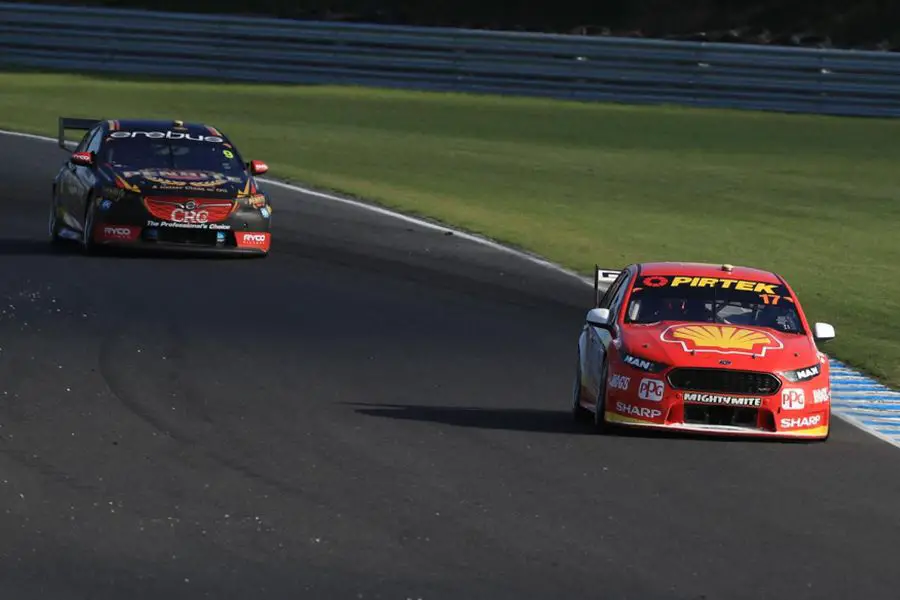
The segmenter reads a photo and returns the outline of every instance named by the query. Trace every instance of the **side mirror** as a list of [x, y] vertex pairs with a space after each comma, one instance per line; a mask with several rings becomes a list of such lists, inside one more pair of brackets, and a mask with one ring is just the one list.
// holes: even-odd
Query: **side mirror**
[[69, 162], [75, 165], [80, 166], [91, 166], [94, 162], [93, 154], [90, 152], [77, 152], [70, 155]]
[[610, 311], [606, 308], [594, 308], [587, 313], [586, 320], [587, 323], [593, 326], [605, 328], [609, 327], [609, 319]]
[[266, 173], [269, 169], [268, 165], [265, 162], [257, 160], [252, 160], [249, 165], [251, 174], [256, 175], [260, 175]]
[[830, 340], [835, 338], [835, 330], [833, 326], [827, 323], [816, 322], [814, 326], [813, 336], [815, 341], [822, 342]]

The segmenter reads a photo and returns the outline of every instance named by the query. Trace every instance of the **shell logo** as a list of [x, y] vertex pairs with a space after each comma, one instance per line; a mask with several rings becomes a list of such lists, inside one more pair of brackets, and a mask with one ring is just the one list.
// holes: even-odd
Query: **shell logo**
[[686, 352], [715, 352], [725, 354], [740, 354], [764, 356], [769, 349], [780, 349], [784, 346], [776, 337], [761, 331], [726, 325], [677, 325], [668, 328], [661, 334], [661, 341], [672, 343], [680, 343]]

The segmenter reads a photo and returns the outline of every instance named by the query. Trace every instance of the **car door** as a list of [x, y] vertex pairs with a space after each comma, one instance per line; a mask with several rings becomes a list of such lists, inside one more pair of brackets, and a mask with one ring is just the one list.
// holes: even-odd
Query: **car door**
[[607, 290], [597, 308], [605, 308], [610, 310], [609, 324], [610, 328], [587, 325], [586, 355], [588, 387], [594, 394], [598, 393], [603, 382], [600, 381], [601, 367], [608, 351], [608, 347], [612, 342], [614, 334], [616, 316], [620, 313], [618, 308], [632, 279], [632, 270], [629, 268], [622, 271], [620, 275]]

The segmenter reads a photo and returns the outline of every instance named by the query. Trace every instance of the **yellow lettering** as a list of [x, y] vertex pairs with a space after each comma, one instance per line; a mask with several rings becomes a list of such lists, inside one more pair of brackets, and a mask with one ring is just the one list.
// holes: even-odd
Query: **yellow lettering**
[[699, 287], [715, 287], [719, 280], [715, 278], [701, 278], [699, 282]]
[[773, 296], [777, 295], [773, 284], [757, 283], [754, 291], [758, 292], [762, 292]]
[[672, 279], [672, 287], [676, 287], [682, 284], [688, 283], [691, 281], [691, 277], [677, 276]]
[[722, 289], [727, 289], [731, 288], [732, 284], [735, 283], [735, 280], [726, 279], [722, 279], [721, 281], [720, 279]]
[[701, 278], [697, 277], [694, 277], [691, 282], [690, 285], [692, 287], [697, 287], [699, 282]]
[[748, 281], [738, 281], [735, 287], [735, 289], [743, 291], [754, 291], [754, 282]]

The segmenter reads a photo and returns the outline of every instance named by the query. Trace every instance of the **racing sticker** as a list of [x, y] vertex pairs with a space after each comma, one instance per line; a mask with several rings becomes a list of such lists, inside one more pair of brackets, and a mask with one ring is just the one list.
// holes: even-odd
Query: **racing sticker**
[[798, 388], [784, 388], [782, 392], [781, 406], [782, 410], [803, 410], [806, 404], [805, 399], [805, 393], [804, 389]]
[[825, 388], [813, 389], [813, 404], [818, 404], [829, 403], [831, 398], [830, 388]]
[[209, 223], [217, 223], [227, 219], [235, 207], [235, 203], [229, 200], [217, 199], [203, 199], [168, 197], [144, 197], [145, 206], [152, 216], [163, 221], [193, 225], [203, 225]]
[[236, 243], [239, 248], [250, 248], [259, 249], [264, 251], [268, 251], [271, 243], [271, 238], [269, 233], [255, 232], [236, 232], [235, 237]]
[[673, 276], [645, 276], [642, 280], [643, 285], [649, 287], [667, 287], [678, 288], [682, 287], [732, 289], [739, 291], [753, 292], [778, 296], [776, 288], [780, 287], [776, 284], [765, 283], [749, 280], [709, 277]]
[[137, 171], [126, 171], [121, 174], [127, 179], [140, 177], [148, 182], [171, 188], [183, 188], [188, 187], [206, 189], [220, 187], [227, 183], [241, 183], [241, 177], [224, 175], [223, 173], [208, 171], [172, 170], [152, 169], [145, 169]]
[[765, 356], [767, 350], [779, 350], [783, 348], [783, 344], [775, 337], [768, 333], [763, 331], [724, 325], [676, 325], [667, 328], [660, 336], [662, 341], [680, 344], [685, 352], [714, 352], [724, 354], [739, 354]]
[[184, 140], [193, 141], [215, 143], [223, 143], [224, 139], [219, 136], [207, 136], [171, 131], [116, 131], [109, 134], [108, 138], [114, 139], [131, 138], [138, 138], [142, 137], [152, 139]]
[[653, 409], [645, 407], [640, 407], [632, 404], [621, 402], [616, 402], [615, 408], [616, 412], [633, 417], [648, 419], [657, 419], [662, 416], [662, 411], [659, 409]]
[[94, 229], [93, 235], [95, 240], [99, 242], [118, 241], [122, 241], [131, 242], [136, 240], [139, 236], [141, 231], [140, 227], [117, 225], [97, 225]]
[[683, 395], [683, 402], [711, 405], [758, 408], [762, 406], [762, 399], [758, 397], [746, 397], [694, 392], [685, 392]]
[[790, 418], [791, 417], [780, 418], [780, 427], [783, 429], [795, 429], [815, 427], [821, 424], [822, 420], [822, 416], [819, 414], [809, 416]]
[[643, 378], [640, 383], [639, 390], [639, 398], [642, 400], [654, 402], [658, 402], [662, 401], [665, 391], [665, 384], [662, 380], [647, 378]]

